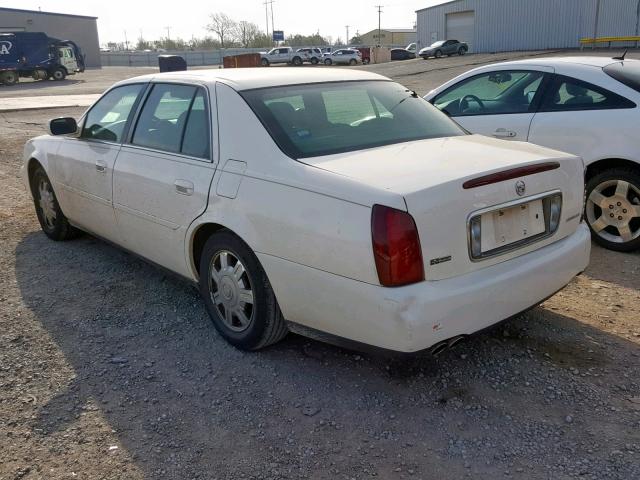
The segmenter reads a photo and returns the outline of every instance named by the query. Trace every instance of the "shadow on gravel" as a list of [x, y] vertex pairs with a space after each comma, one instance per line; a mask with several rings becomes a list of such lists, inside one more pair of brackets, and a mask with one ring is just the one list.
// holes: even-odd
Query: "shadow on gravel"
[[[116, 432], [124, 448], [149, 477], [180, 478], [298, 477], [339, 478], [375, 474], [380, 478], [398, 478], [398, 472], [414, 472], [418, 478], [460, 478], [473, 471], [475, 478], [495, 478], [506, 470], [523, 469], [533, 478], [551, 478], [547, 465], [573, 465], [574, 459], [588, 458], [591, 472], [611, 469], [630, 479], [634, 471], [624, 458], [590, 452], [594, 443], [611, 446], [637, 441], [632, 415], [624, 404], [634, 385], [620, 380], [622, 370], [637, 377], [637, 346], [564, 316], [540, 308], [475, 337], [435, 359], [419, 355], [406, 360], [364, 355], [291, 335], [281, 343], [261, 353], [243, 353], [229, 346], [216, 334], [193, 287], [113, 247], [87, 236], [73, 242], [55, 243], [39, 232], [28, 234], [16, 248], [16, 276], [23, 299], [63, 353], [77, 376], [39, 410], [33, 424], [33, 434], [43, 437], [70, 428], [86, 408], [98, 408]], [[576, 419], [569, 427], [564, 420], [569, 413]], [[621, 410], [610, 414], [610, 405]]]
[[591, 260], [587, 276], [591, 278], [615, 284], [630, 289], [640, 290], [640, 271], [637, 266], [640, 265], [640, 251], [632, 252], [618, 252], [607, 250], [593, 243], [592, 248]]

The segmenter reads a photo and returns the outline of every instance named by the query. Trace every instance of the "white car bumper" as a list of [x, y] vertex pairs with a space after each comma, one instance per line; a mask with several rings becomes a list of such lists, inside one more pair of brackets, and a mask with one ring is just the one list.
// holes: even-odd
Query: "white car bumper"
[[586, 224], [581, 224], [575, 233], [568, 237], [531, 253], [465, 275], [438, 281], [427, 281], [399, 288], [386, 288], [349, 279], [262, 254], [258, 255], [272, 284], [284, 316], [289, 321], [336, 336], [377, 347], [404, 352], [413, 352], [425, 349], [450, 338], [473, 333], [513, 316], [539, 303], [560, 290], [588, 266], [590, 251], [590, 233]]

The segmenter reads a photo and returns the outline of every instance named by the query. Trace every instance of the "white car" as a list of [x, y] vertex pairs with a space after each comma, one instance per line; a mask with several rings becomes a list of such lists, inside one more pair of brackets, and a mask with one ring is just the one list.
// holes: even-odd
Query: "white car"
[[525, 143], [509, 143], [465, 133], [458, 125], [409, 90], [377, 74], [333, 69], [251, 69], [247, 68], [163, 73], [127, 79], [108, 90], [77, 122], [72, 117], [51, 120], [51, 134], [31, 139], [25, 146], [23, 174], [44, 233], [54, 240], [64, 240], [83, 230], [113, 242], [198, 284], [206, 307], [216, 328], [231, 344], [250, 351], [276, 342], [290, 330], [344, 339], [396, 351], [440, 350], [472, 333], [534, 306], [564, 287], [589, 264], [589, 230], [581, 220], [583, 198], [582, 161], [577, 157]]
[[640, 144], [637, 139], [640, 122], [640, 61], [612, 59], [601, 57], [537, 58], [496, 64], [477, 68], [455, 78], [427, 94], [425, 98], [444, 111], [470, 132], [511, 140], [526, 141], [575, 154], [583, 158], [586, 168], [586, 216], [596, 242], [612, 250], [629, 251], [640, 248]]
[[324, 61], [325, 65], [339, 64], [350, 65], [354, 65], [362, 63], [361, 52], [355, 49], [339, 49], [329, 54], [325, 54]]

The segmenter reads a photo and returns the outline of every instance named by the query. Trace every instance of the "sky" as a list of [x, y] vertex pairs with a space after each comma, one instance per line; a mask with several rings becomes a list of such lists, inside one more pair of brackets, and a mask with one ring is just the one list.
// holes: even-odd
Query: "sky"
[[[209, 1], [185, 0], [174, 2], [144, 2], [132, 0], [83, 0], [24, 0], [0, 1], [0, 7], [39, 10], [93, 16], [97, 16], [100, 42], [103, 46], [109, 41], [121, 42], [125, 41], [125, 30], [130, 43], [140, 37], [150, 40], [166, 37], [168, 26], [170, 38], [180, 37], [188, 41], [192, 36], [203, 37], [208, 33], [205, 28], [210, 13], [223, 12], [237, 21], [246, 20], [257, 24], [262, 30], [266, 29], [265, 9], [264, 0]], [[344, 40], [346, 36], [345, 26], [349, 24], [349, 37], [353, 36], [356, 32], [365, 33], [378, 27], [377, 4], [382, 5], [381, 28], [411, 28], [416, 20], [415, 10], [442, 3], [443, 0], [324, 0], [319, 1], [299, 0], [274, 0], [273, 8], [275, 30], [284, 30], [285, 36], [295, 34], [311, 34], [319, 31], [321, 35]], [[269, 10], [269, 29], [271, 32], [271, 19]]]

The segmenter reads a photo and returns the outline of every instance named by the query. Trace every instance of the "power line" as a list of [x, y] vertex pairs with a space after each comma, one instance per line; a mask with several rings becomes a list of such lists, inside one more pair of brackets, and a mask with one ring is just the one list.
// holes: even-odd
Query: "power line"
[[268, 21], [269, 13], [269, 8], [270, 6], [271, 14], [271, 27], [272, 35], [275, 30], [274, 25], [274, 21], [273, 4], [277, 0], [265, 0], [264, 4], [265, 6], [265, 14], [267, 30], [267, 36], [269, 32], [269, 19]]

